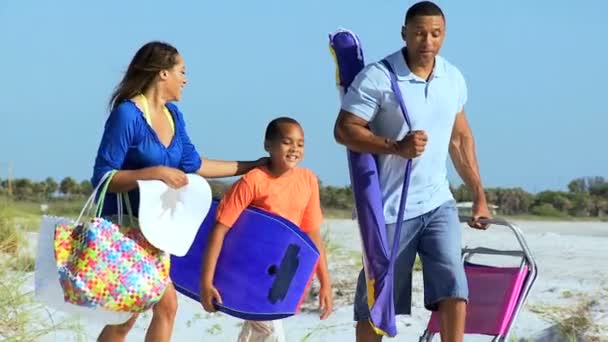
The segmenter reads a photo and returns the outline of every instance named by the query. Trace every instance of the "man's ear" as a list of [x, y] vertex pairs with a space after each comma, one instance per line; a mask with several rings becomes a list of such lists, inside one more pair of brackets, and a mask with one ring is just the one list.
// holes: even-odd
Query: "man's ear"
[[406, 41], [406, 27], [404, 24], [401, 29], [401, 36], [403, 41]]
[[270, 145], [269, 141], [265, 140], [264, 143], [264, 148], [266, 152], [269, 152], [270, 150]]

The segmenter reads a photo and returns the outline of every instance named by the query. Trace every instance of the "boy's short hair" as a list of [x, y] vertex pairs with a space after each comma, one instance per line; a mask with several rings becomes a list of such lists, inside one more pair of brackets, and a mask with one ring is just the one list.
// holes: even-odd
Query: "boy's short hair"
[[278, 117], [280, 118], [276, 118], [269, 122], [266, 129], [265, 136], [265, 140], [273, 140], [279, 137], [280, 133], [279, 125], [288, 123], [297, 125], [301, 127], [301, 126], [298, 121], [292, 118], [288, 117]]

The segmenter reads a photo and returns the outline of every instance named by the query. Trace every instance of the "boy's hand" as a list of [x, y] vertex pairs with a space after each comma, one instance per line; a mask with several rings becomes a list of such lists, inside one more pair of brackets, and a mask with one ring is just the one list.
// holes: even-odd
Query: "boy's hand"
[[201, 303], [206, 312], [216, 312], [217, 310], [214, 304], [214, 300], [219, 303], [223, 303], [220, 295], [216, 288], [212, 285], [209, 286], [204, 286], [201, 291]]
[[321, 312], [320, 319], [323, 320], [327, 318], [331, 313], [333, 309], [333, 301], [331, 288], [330, 286], [320, 287], [319, 296], [319, 309]]

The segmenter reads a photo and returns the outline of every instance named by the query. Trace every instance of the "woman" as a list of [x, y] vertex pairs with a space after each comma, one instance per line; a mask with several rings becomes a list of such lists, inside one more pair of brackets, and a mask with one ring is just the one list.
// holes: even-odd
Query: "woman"
[[[186, 132], [184, 118], [176, 105], [170, 102], [180, 100], [182, 89], [186, 82], [184, 60], [173, 46], [160, 42], [150, 42], [139, 49], [133, 58], [124, 77], [118, 86], [110, 101], [111, 112], [107, 121], [96, 159], [92, 181], [95, 187], [106, 172], [113, 170], [118, 170], [109, 184], [109, 193], [104, 201], [103, 215], [111, 215], [117, 212], [116, 192], [128, 192], [132, 207], [137, 209], [139, 201], [136, 181], [155, 179], [164, 181], [169, 187], [178, 188], [187, 184], [186, 173], [196, 173], [207, 178], [224, 177], [240, 175], [261, 164], [266, 163], [266, 158], [261, 158], [256, 161], [246, 162], [210, 160], [200, 157]], [[146, 335], [146, 341], [170, 341], [177, 308], [177, 298], [175, 288], [169, 284], [162, 298], [153, 308], [153, 317]], [[104, 327], [99, 337], [99, 341], [123, 341], [137, 319], [136, 315], [123, 324]]]

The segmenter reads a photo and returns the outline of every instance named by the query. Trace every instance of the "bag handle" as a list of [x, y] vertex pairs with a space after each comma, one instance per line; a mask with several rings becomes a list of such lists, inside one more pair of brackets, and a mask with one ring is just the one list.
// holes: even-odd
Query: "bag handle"
[[[133, 214], [129, 197], [127, 192], [117, 192], [117, 208], [118, 224], [121, 225], [123, 224], [123, 196], [126, 200], [127, 206], [127, 212], [129, 216], [129, 222], [132, 226], [134, 222]], [[103, 206], [107, 192], [111, 179], [117, 172], [116, 170], [113, 170], [111, 175], [104, 185], [101, 194], [100, 194], [96, 208], [95, 217], [101, 217]]]
[[[95, 217], [100, 217], [108, 188], [113, 177], [117, 172], [116, 170], [112, 170], [105, 173], [100, 180], [100, 181], [91, 194], [85, 203], [75, 223], [81, 223], [81, 219], [86, 211], [89, 217], [93, 208], [95, 205]], [[122, 201], [123, 193], [117, 193], [118, 211], [118, 218], [119, 224], [122, 224], [122, 218], [123, 214]], [[133, 224], [134, 220], [130, 201], [127, 193], [125, 193], [127, 205], [127, 211], [129, 216], [130, 224]], [[102, 189], [96, 204], [95, 201], [96, 196], [99, 192]]]
[[[128, 193], [126, 192], [124, 193], [117, 193], [117, 201], [118, 209], [117, 207], [118, 220], [117, 224], [122, 225], [123, 223], [123, 197], [125, 201], [127, 208], [127, 212], [129, 219], [129, 223], [133, 228], [135, 221], [132, 210], [131, 204]], [[101, 214], [101, 207], [100, 209], [100, 213], [97, 215], [100, 216]]]
[[78, 223], [79, 223], [83, 215], [88, 208], [89, 213], [95, 203], [95, 198], [100, 189], [107, 186], [106, 183], [108, 184], [116, 171], [112, 170], [105, 173], [100, 180], [100, 181], [91, 194], [85, 203], [76, 221]]

